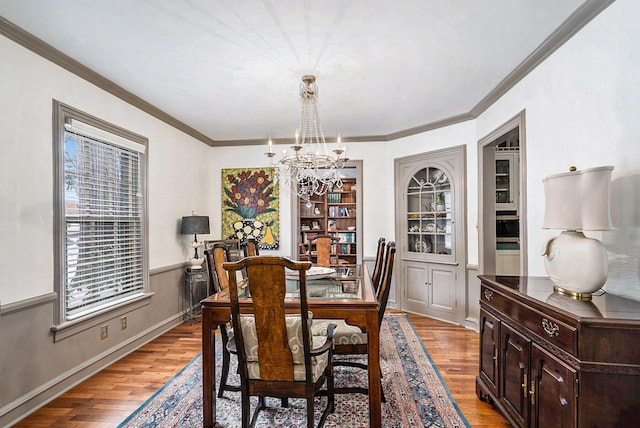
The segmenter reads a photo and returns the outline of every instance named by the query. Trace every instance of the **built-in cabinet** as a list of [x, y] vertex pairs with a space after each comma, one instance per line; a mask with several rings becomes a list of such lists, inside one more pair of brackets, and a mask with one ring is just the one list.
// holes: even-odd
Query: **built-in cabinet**
[[495, 147], [495, 200], [496, 232], [495, 273], [501, 275], [520, 275], [520, 253], [519, 208], [519, 148], [505, 142]]
[[456, 266], [444, 264], [407, 260], [403, 265], [403, 276], [406, 280], [406, 287], [404, 303], [404, 308], [411, 311], [421, 311], [426, 308], [430, 316], [442, 319], [451, 319], [455, 318], [456, 302]]
[[465, 258], [464, 241], [464, 148], [457, 147], [444, 150], [398, 159], [395, 163], [396, 203], [396, 242], [399, 277], [401, 308], [407, 310], [462, 324], [464, 313], [464, 286], [461, 265]]
[[640, 303], [606, 294], [586, 303], [553, 293], [553, 284], [545, 278], [481, 276], [480, 345], [479, 374], [476, 381], [478, 397], [493, 403], [515, 427], [529, 428], [562, 427], [609, 427], [636, 426], [640, 420], [640, 351], [628, 345], [640, 341]]
[[519, 153], [516, 149], [509, 151], [497, 151], [495, 157], [495, 176], [496, 198], [496, 211], [518, 211], [519, 187], [519, 179], [518, 175], [519, 171]]
[[315, 195], [308, 200], [298, 199], [299, 227], [298, 256], [300, 260], [309, 260], [309, 253], [311, 262], [316, 262], [316, 253], [313, 241], [317, 235], [329, 234], [336, 237], [337, 241], [331, 246], [331, 266], [335, 268], [339, 275], [351, 276], [356, 274], [356, 266], [361, 263], [360, 238], [361, 230], [359, 230], [359, 202], [357, 178], [342, 178], [343, 188], [335, 188], [323, 195]]

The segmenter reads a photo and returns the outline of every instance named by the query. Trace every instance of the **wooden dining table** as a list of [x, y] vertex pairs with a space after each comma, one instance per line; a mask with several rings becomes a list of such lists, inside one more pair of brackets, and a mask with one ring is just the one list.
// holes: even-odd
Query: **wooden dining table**
[[[348, 323], [359, 326], [367, 335], [368, 365], [369, 415], [370, 427], [381, 427], [381, 375], [380, 377], [378, 306], [376, 295], [367, 267], [363, 264], [356, 269], [356, 275], [349, 277], [329, 277], [314, 279], [312, 275], [307, 281], [308, 306], [315, 319], [345, 319]], [[202, 355], [203, 377], [203, 427], [213, 427], [216, 421], [215, 342], [215, 331], [220, 324], [229, 321], [231, 311], [228, 290], [224, 290], [202, 300]], [[285, 307], [294, 312], [300, 308], [294, 289], [285, 301]], [[245, 305], [250, 304], [245, 300]]]

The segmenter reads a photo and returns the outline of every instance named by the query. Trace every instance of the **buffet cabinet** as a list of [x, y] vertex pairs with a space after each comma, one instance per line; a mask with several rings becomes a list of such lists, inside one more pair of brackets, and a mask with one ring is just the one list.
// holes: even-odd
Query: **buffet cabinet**
[[515, 427], [531, 428], [536, 427], [625, 427], [640, 426], [640, 302], [606, 294], [595, 297], [590, 301], [580, 301], [553, 293], [553, 284], [546, 278], [483, 275], [479, 277], [481, 281], [480, 306], [480, 347], [479, 374], [476, 379], [476, 391], [479, 398], [493, 403]]

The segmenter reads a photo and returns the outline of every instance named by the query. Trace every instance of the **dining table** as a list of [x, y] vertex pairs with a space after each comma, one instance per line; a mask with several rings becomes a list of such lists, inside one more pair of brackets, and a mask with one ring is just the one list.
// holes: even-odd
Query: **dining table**
[[[334, 273], [323, 275], [313, 274], [313, 268], [307, 278], [308, 309], [313, 313], [313, 319], [344, 319], [348, 323], [360, 327], [367, 335], [368, 371], [368, 402], [370, 427], [381, 427], [381, 384], [379, 330], [378, 312], [379, 308], [375, 290], [367, 266], [363, 264], [357, 266], [352, 276], [340, 277]], [[216, 398], [215, 349], [216, 345], [215, 332], [219, 325], [230, 320], [231, 309], [228, 290], [223, 290], [202, 300], [202, 359], [203, 381], [203, 427], [213, 427], [216, 422]], [[287, 276], [287, 295], [285, 299], [285, 310], [292, 313], [299, 309], [299, 295], [296, 285], [297, 278]], [[240, 299], [240, 304], [249, 306], [250, 295]]]

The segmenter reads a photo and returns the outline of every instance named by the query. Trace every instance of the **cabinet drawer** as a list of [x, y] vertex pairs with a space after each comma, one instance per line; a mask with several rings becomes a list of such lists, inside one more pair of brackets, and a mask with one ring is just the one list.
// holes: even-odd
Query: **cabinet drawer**
[[510, 317], [518, 324], [520, 324], [548, 341], [573, 355], [577, 355], [577, 329], [562, 322], [553, 317], [543, 313], [533, 308], [525, 306], [518, 301], [512, 300], [501, 294], [487, 287], [482, 286], [481, 291], [481, 301], [489, 306]]

